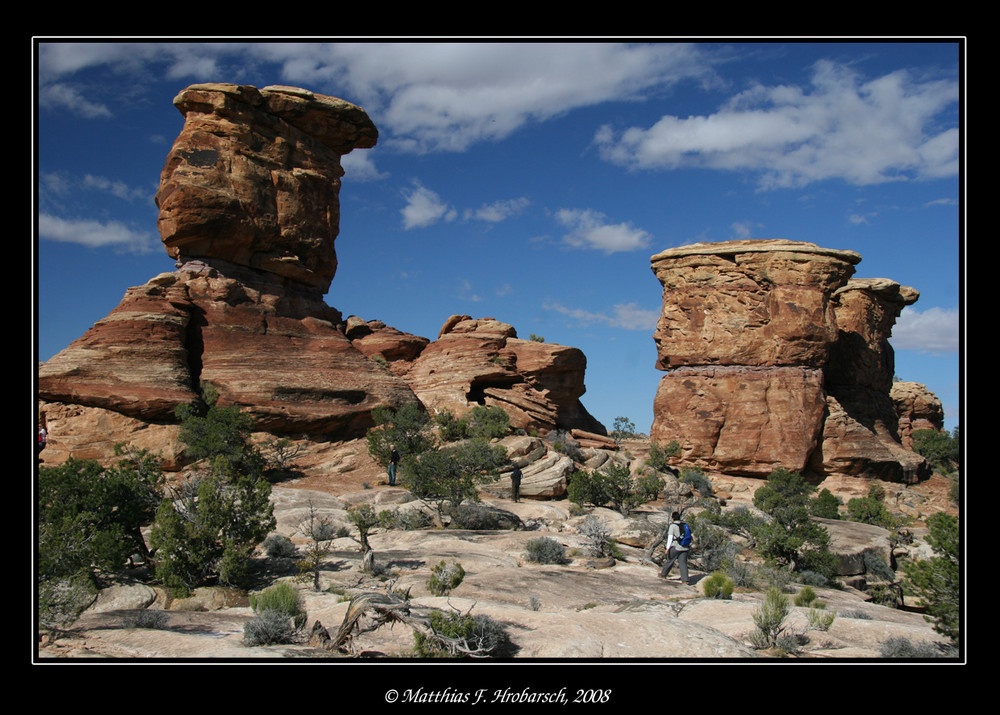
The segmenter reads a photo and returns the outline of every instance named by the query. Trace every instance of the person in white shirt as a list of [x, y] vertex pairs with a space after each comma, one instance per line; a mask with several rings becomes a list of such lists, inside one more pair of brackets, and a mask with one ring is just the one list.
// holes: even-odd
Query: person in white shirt
[[668, 527], [668, 534], [666, 546], [667, 550], [667, 559], [661, 568], [660, 577], [666, 578], [676, 561], [680, 564], [681, 583], [689, 584], [687, 559], [689, 547], [681, 545], [683, 521], [681, 523], [679, 513], [675, 511], [671, 516], [671, 521]]

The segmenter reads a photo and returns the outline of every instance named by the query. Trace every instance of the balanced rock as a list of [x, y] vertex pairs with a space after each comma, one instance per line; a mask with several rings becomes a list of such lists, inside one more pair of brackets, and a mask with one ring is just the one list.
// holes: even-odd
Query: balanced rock
[[342, 100], [291, 87], [273, 86], [260, 89], [242, 85], [216, 83], [193, 85], [180, 92], [173, 102], [185, 118], [184, 126], [167, 158], [155, 200], [160, 210], [158, 226], [168, 253], [178, 260], [215, 258], [265, 271], [326, 292], [338, 267], [333, 245], [339, 230], [339, 192], [343, 171], [339, 158], [356, 148], [374, 147], [379, 134], [363, 109]]

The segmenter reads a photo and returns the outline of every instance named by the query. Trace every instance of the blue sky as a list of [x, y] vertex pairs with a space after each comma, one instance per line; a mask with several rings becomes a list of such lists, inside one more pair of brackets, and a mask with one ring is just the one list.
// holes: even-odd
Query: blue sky
[[116, 307], [127, 289], [174, 267], [159, 241], [153, 199], [165, 158], [184, 121], [171, 100], [183, 87], [200, 82], [298, 86], [363, 105], [381, 132], [378, 146], [345, 156], [337, 273], [325, 301], [339, 310], [433, 339], [452, 313], [495, 318], [513, 324], [520, 334], [580, 348], [588, 357], [584, 406], [606, 426], [623, 415], [648, 432], [659, 373], [652, 336], [661, 303], [661, 287], [650, 269], [650, 255], [684, 244], [745, 238], [786, 238], [862, 254], [855, 277], [886, 277], [920, 290], [920, 301], [905, 310], [893, 333], [898, 377], [926, 384], [944, 403], [949, 430], [961, 422], [959, 309], [964, 303], [962, 156], [962, 45], [954, 41], [629, 43], [535, 42], [96, 42], [36, 40], [36, 295], [38, 360], [48, 360]]

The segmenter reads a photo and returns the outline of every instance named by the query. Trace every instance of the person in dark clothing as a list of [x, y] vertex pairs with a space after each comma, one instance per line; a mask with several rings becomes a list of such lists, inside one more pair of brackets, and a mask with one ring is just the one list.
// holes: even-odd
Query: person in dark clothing
[[522, 473], [519, 467], [516, 464], [512, 473], [511, 472], [512, 495], [513, 502], [519, 502], [519, 493], [522, 477]]
[[388, 467], [388, 482], [390, 486], [395, 486], [395, 482], [397, 467], [400, 457], [398, 452], [393, 445], [391, 449], [390, 459]]

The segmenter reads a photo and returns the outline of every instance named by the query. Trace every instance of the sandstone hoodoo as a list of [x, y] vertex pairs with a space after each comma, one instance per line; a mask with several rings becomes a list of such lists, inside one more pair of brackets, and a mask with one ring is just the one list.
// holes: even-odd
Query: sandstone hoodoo
[[[166, 161], [156, 199], [160, 210], [159, 229], [168, 253], [177, 260], [177, 269], [128, 290], [121, 304], [105, 319], [39, 369], [39, 395], [42, 400], [99, 408], [154, 422], [170, 419], [175, 405], [193, 400], [199, 385], [208, 382], [219, 392], [219, 404], [247, 410], [261, 431], [351, 437], [369, 427], [372, 408], [417, 400], [406, 384], [356, 349], [344, 333], [341, 313], [322, 301], [337, 268], [334, 247], [339, 225], [340, 157], [356, 148], [372, 147], [378, 132], [363, 110], [342, 100], [288, 87], [257, 88], [228, 84], [198, 84], [183, 90], [174, 101], [186, 121]], [[72, 431], [69, 425], [53, 425], [53, 435]], [[126, 442], [135, 435], [119, 435]]]
[[[80, 338], [39, 368], [39, 399], [52, 436], [45, 461], [59, 462], [84, 444], [93, 458], [110, 457], [113, 443], [161, 445], [158, 451], [169, 453], [174, 407], [197, 398], [201, 384], [211, 384], [221, 406], [236, 406], [250, 414], [259, 432], [349, 440], [365, 434], [374, 408], [420, 402], [431, 411], [447, 409], [459, 415], [477, 404], [500, 405], [516, 427], [577, 429], [603, 436], [605, 428], [580, 405], [586, 359], [578, 349], [518, 339], [513, 327], [495, 320], [453, 316], [436, 341], [405, 333], [378, 321], [344, 316], [322, 300], [335, 275], [343, 154], [374, 146], [379, 133], [363, 109], [342, 100], [287, 86], [255, 87], [230, 84], [196, 84], [181, 91], [173, 101], [184, 117], [184, 125], [167, 157], [156, 196], [159, 230], [167, 253], [176, 260], [175, 270], [128, 289], [120, 305]], [[116, 428], [96, 434], [97, 424]]]
[[901, 446], [890, 393], [894, 363], [887, 337], [902, 308], [916, 301], [918, 293], [886, 279], [850, 280], [862, 256], [852, 251], [826, 249], [810, 243], [781, 240], [755, 240], [694, 244], [664, 251], [651, 258], [652, 269], [663, 287], [663, 308], [654, 337], [658, 352], [657, 367], [666, 371], [654, 400], [653, 442], [679, 441], [681, 462], [732, 475], [765, 476], [776, 468], [898, 479], [916, 478], [923, 468], [923, 459]]

